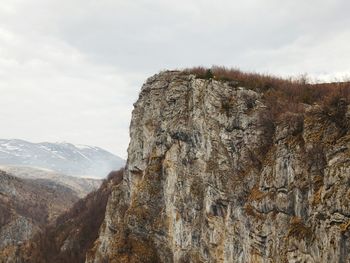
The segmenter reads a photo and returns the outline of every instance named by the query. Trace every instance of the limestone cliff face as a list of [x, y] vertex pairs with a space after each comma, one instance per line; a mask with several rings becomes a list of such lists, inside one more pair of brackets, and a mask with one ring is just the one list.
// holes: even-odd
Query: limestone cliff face
[[94, 247], [88, 254], [86, 262], [295, 262], [350, 262], [350, 133], [350, 108], [340, 103], [334, 110], [335, 114], [342, 113], [341, 122], [335, 121], [335, 117], [318, 105], [306, 107], [302, 114], [285, 113], [275, 124], [269, 117], [269, 110], [260, 93], [227, 82], [199, 79], [192, 75], [179, 72], [164, 72], [149, 78], [144, 85], [134, 109], [130, 129], [131, 140], [128, 151], [128, 160], [123, 182], [114, 189], [107, 205], [105, 219]]

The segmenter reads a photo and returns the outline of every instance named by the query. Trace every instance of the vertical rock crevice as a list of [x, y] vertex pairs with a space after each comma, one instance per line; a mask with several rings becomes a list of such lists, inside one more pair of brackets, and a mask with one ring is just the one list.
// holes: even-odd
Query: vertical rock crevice
[[[350, 258], [347, 247], [349, 243], [350, 201], [349, 183], [350, 179], [350, 135], [347, 127], [333, 121], [320, 105], [311, 106], [303, 113], [287, 113], [276, 122], [271, 121], [262, 94], [246, 88], [233, 86], [223, 81], [199, 79], [192, 75], [181, 72], [167, 71], [151, 77], [144, 85], [134, 109], [130, 129], [131, 140], [128, 150], [128, 160], [123, 182], [114, 189], [109, 199], [104, 222], [94, 247], [88, 254], [86, 262], [301, 262], [347, 262]], [[348, 116], [350, 111], [343, 106], [341, 116]]]

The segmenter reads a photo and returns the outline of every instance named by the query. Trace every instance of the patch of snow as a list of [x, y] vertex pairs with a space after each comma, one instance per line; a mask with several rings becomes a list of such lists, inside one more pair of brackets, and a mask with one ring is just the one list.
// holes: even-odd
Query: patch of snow
[[81, 150], [95, 148], [87, 145], [76, 144], [75, 146], [74, 144], [75, 147]]

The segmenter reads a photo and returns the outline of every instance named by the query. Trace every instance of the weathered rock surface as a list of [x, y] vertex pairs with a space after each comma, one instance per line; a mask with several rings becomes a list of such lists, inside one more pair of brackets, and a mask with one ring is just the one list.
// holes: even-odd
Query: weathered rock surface
[[243, 87], [231, 87], [228, 82], [198, 79], [191, 75], [178, 72], [164, 72], [150, 78], [144, 85], [134, 109], [130, 129], [131, 140], [128, 151], [127, 169], [122, 183], [113, 190], [110, 196], [99, 237], [87, 256], [87, 263], [115, 262], [350, 262], [350, 148], [350, 110], [345, 104], [334, 109], [336, 116], [317, 105], [309, 106], [304, 113], [296, 114], [287, 113], [274, 124], [269, 117], [269, 111], [261, 94]]

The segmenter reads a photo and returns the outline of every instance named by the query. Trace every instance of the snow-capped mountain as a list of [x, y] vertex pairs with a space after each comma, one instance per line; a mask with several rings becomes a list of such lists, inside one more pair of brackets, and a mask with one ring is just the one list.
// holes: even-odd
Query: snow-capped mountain
[[120, 168], [125, 165], [125, 161], [119, 157], [109, 152], [98, 147], [82, 145], [74, 145], [70, 143], [50, 143], [46, 142], [40, 143], [32, 143], [22, 140], [13, 139], [13, 140], [0, 139], [0, 165], [18, 165], [43, 168], [69, 175], [80, 176], [105, 177], [111, 170], [115, 170]]

